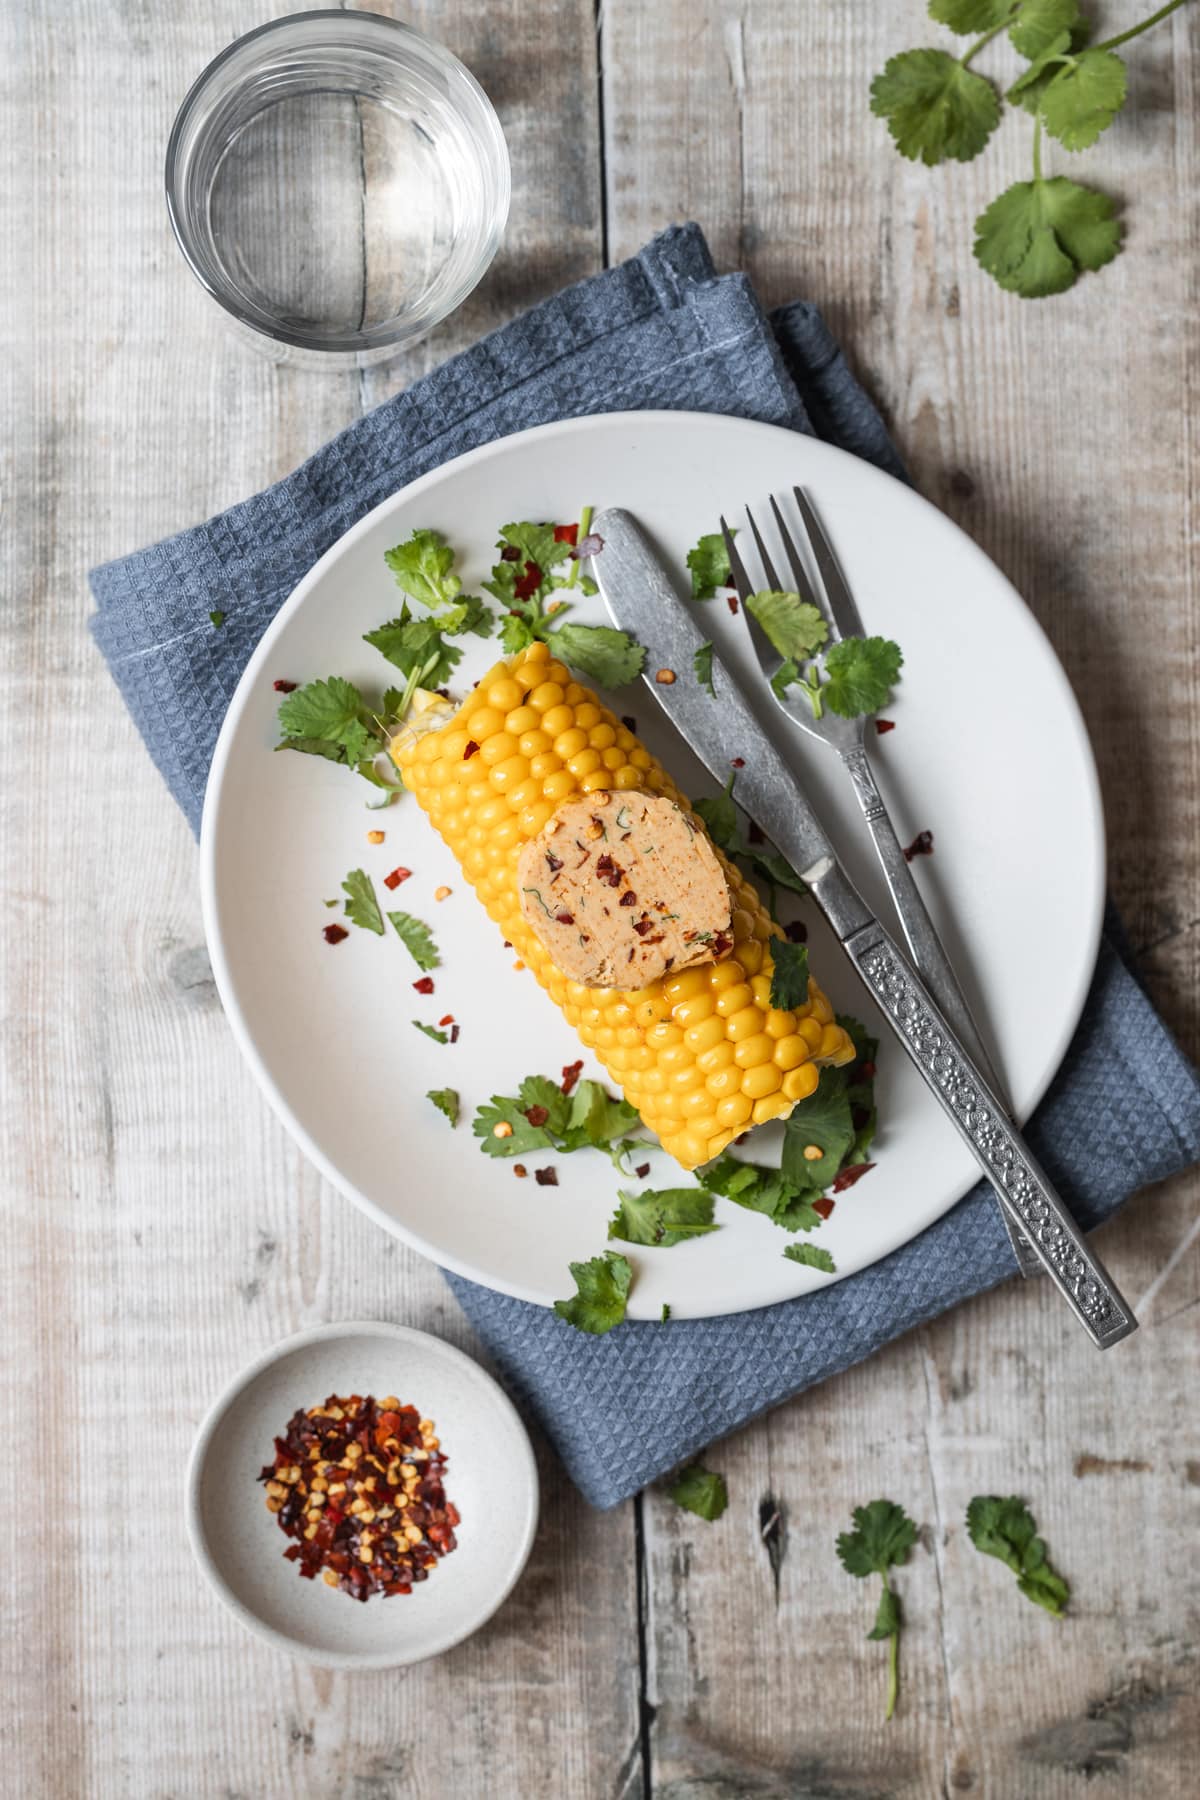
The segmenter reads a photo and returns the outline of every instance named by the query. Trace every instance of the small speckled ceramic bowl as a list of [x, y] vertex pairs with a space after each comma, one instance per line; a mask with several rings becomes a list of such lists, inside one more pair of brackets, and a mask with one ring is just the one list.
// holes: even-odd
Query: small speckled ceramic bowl
[[[538, 1518], [538, 1478], [530, 1440], [514, 1406], [493, 1379], [463, 1352], [428, 1334], [396, 1324], [357, 1322], [320, 1327], [290, 1338], [261, 1357], [235, 1379], [206, 1417], [194, 1446], [187, 1481], [187, 1525], [197, 1560], [225, 1604], [246, 1628], [294, 1657], [332, 1668], [385, 1668], [413, 1663], [438, 1655], [472, 1634], [499, 1608], [519, 1578], [533, 1543]], [[267, 1509], [259, 1472], [273, 1457], [273, 1440], [297, 1408], [319, 1404], [331, 1393], [394, 1394], [434, 1421], [447, 1460], [446, 1492], [461, 1514], [456, 1547], [410, 1595], [376, 1596], [364, 1604], [320, 1581], [305, 1580], [283, 1554], [290, 1542]]]

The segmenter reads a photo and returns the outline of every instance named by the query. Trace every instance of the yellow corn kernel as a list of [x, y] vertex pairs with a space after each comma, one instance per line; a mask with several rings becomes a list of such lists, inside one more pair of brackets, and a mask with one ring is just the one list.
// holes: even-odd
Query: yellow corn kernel
[[524, 920], [514, 874], [520, 847], [545, 827], [563, 802], [600, 789], [661, 793], [688, 811], [688, 801], [632, 733], [554, 659], [547, 644], [538, 643], [488, 672], [456, 716], [398, 739], [393, 753], [407, 785], [454, 853], [480, 899], [510, 944], [518, 964], [527, 966], [596, 1053], [667, 1150], [689, 1169], [713, 1157], [748, 1126], [783, 1115], [818, 1083], [819, 1063], [848, 1061], [854, 1052], [814, 980], [806, 1004], [792, 1013], [769, 1008], [770, 944], [777, 931], [750, 884], [721, 857], [732, 898], [733, 954], [720, 963], [699, 964], [634, 992], [583, 988], [564, 979]]

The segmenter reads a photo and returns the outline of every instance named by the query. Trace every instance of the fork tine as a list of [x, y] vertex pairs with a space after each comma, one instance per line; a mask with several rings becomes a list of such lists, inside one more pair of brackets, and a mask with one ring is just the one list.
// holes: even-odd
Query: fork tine
[[727, 524], [725, 518], [721, 516], [720, 525], [731, 572], [736, 590], [743, 603], [755, 591], [735, 546], [733, 534]]
[[781, 585], [751, 510], [747, 505], [746, 514], [762, 564], [769, 589], [778, 591]]
[[802, 489], [796, 485], [793, 491], [823, 584], [829, 611], [840, 636], [865, 636], [865, 630], [855, 601], [842, 574], [832, 547], [814, 510]]
[[778, 504], [772, 494], [770, 503], [779, 533], [782, 540], [795, 585], [795, 590], [803, 601], [816, 606], [831, 626], [831, 638], [835, 639], [840, 635], [835, 621], [829, 621], [828, 611], [821, 599], [813, 590], [791, 534], [788, 530]]

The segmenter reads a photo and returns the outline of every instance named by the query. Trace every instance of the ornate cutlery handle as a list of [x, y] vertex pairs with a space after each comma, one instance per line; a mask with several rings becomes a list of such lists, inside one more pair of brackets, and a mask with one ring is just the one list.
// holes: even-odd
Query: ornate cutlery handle
[[1136, 1329], [1137, 1320], [1098, 1259], [1093, 1255], [1075, 1223], [1003, 1107], [913, 971], [877, 920], [849, 933], [844, 947], [929, 1086], [974, 1154], [985, 1175], [1016, 1214], [1050, 1275], [1098, 1347], [1107, 1348]]
[[[952, 966], [942, 946], [874, 778], [864, 747], [841, 750], [841, 759], [849, 775], [864, 818], [868, 825], [912, 958], [939, 1003], [949, 1023], [996, 1095], [1003, 1095], [1003, 1087], [990, 1060]], [[1010, 1208], [1003, 1208], [1004, 1221], [1022, 1274], [1040, 1273], [1042, 1265]]]

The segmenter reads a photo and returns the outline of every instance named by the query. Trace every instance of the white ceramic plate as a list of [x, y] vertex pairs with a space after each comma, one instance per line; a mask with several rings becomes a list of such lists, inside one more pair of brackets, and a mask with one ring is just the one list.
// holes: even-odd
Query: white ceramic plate
[[[277, 677], [300, 681], [337, 673], [379, 692], [389, 669], [361, 637], [399, 609], [383, 552], [420, 525], [440, 528], [459, 549], [468, 590], [486, 576], [498, 527], [513, 518], [577, 519], [583, 504], [628, 506], [678, 561], [719, 515], [801, 483], [812, 491], [870, 630], [897, 638], [907, 658], [888, 733], [871, 750], [903, 842], [931, 828], [936, 852], [916, 865], [918, 878], [1023, 1117], [1037, 1103], [1061, 1060], [1081, 1011], [1097, 950], [1105, 883], [1103, 823], [1095, 768], [1079, 709], [1046, 637], [1009, 583], [959, 529], [905, 486], [847, 454], [780, 428], [708, 415], [637, 413], [596, 417], [536, 429], [469, 453], [399, 492], [347, 533], [301, 582], [264, 637], [231, 704], [213, 761], [202, 834], [205, 919], [215, 975], [238, 1042], [272, 1104], [316, 1166], [381, 1224], [437, 1261], [484, 1284], [543, 1304], [572, 1292], [566, 1264], [601, 1250], [619, 1184], [606, 1159], [585, 1152], [557, 1158], [558, 1190], [514, 1179], [510, 1165], [483, 1157], [469, 1129], [473, 1108], [533, 1071], [555, 1074], [582, 1053], [574, 1034], [528, 973], [519, 973], [453, 860], [409, 796], [382, 813], [366, 811], [367, 786], [349, 772], [301, 754], [274, 755]], [[910, 1239], [950, 1208], [975, 1180], [975, 1164], [895, 1043], [885, 1040], [879, 1058], [877, 1168], [840, 1199], [821, 1236], [845, 1277]], [[704, 1316], [765, 1305], [828, 1283], [829, 1277], [784, 1261], [784, 1235], [764, 1220], [718, 1201], [721, 1232], [665, 1250], [635, 1249], [631, 1317]], [[392, 899], [434, 926], [442, 957], [432, 1001], [412, 992], [417, 971], [398, 939], [357, 931], [334, 949], [321, 936], [346, 872], [365, 866], [378, 880], [400, 862], [415, 872]], [[888, 921], [893, 917], [856, 804], [836, 759], [789, 727], [767, 700], [761, 711], [865, 891]], [[641, 685], [614, 698], [689, 794], [715, 790]], [[810, 906], [812, 966], [838, 1008], [875, 1019], [855, 975]], [[704, 606], [705, 628], [751, 689], [763, 687], [743, 627], [720, 597]], [[456, 691], [465, 691], [497, 654], [494, 644], [465, 638]], [[409, 1023], [450, 1013], [461, 1023], [460, 1043], [440, 1049]], [[446, 1084], [461, 1091], [465, 1117], [454, 1133], [423, 1095]], [[777, 1162], [781, 1132], [768, 1126], [745, 1153]], [[678, 1181], [677, 1167], [657, 1152], [650, 1182]], [[602, 620], [598, 598], [574, 616]], [[383, 847], [366, 844], [372, 825], [386, 830]]]
[[[293, 1656], [331, 1668], [382, 1668], [417, 1662], [441, 1653], [473, 1633], [497, 1610], [518, 1580], [532, 1546], [538, 1518], [538, 1480], [533, 1451], [518, 1413], [493, 1379], [467, 1355], [442, 1340], [411, 1328], [383, 1323], [348, 1323], [320, 1327], [287, 1339], [243, 1371], [214, 1405], [197, 1436], [188, 1475], [187, 1522], [194, 1553], [222, 1600], [245, 1627]], [[433, 1419], [448, 1462], [444, 1487], [461, 1514], [456, 1547], [410, 1595], [375, 1596], [364, 1604], [318, 1580], [305, 1580], [283, 1555], [290, 1543], [267, 1508], [259, 1470], [273, 1460], [273, 1441], [296, 1410], [321, 1403], [330, 1393], [393, 1395]]]

